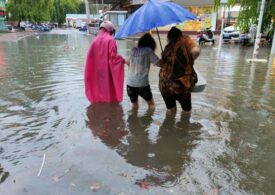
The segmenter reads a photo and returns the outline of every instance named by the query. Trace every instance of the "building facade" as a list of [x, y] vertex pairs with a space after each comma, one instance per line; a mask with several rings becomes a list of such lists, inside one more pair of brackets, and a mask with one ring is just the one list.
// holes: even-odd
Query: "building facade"
[[[238, 14], [235, 9], [233, 14], [232, 10], [217, 10], [219, 11], [214, 10], [214, 0], [171, 0], [175, 3], [179, 4], [193, 13], [197, 16], [197, 20], [193, 21], [186, 21], [175, 25], [182, 30], [187, 31], [192, 31], [205, 30], [206, 28], [210, 28], [214, 31], [218, 30], [219, 31], [221, 27], [221, 15], [228, 21], [228, 25], [233, 23]], [[148, 0], [89, 0], [90, 4], [97, 4], [95, 3], [103, 4], [111, 4], [112, 10], [127, 10], [130, 14], [144, 4]], [[166, 30], [170, 29], [171, 25], [167, 25], [169, 26], [162, 27], [158, 30]], [[168, 1], [166, 0], [158, 0], [161, 1]]]
[[0, 31], [3, 30], [7, 29], [6, 28], [4, 21], [5, 19], [5, 5], [6, 1], [4, 0], [0, 0]]

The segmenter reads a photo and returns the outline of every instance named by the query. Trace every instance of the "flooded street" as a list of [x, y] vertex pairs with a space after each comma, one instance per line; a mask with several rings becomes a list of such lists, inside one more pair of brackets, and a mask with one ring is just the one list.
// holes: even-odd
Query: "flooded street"
[[[247, 63], [246, 59], [252, 57], [253, 47], [244, 47], [237, 44], [224, 44], [220, 52], [216, 46], [204, 45], [200, 56], [194, 64], [207, 81], [207, 88], [201, 93], [192, 93], [192, 116], [181, 113], [179, 105], [176, 116], [166, 115], [166, 108], [158, 89], [158, 67], [152, 67], [150, 73], [151, 86], [156, 105], [155, 112], [147, 111], [147, 104], [141, 99], [139, 112], [131, 111], [131, 105], [124, 86], [124, 101], [120, 104], [98, 104], [91, 107], [84, 94], [83, 73], [86, 53], [92, 36], [68, 31], [68, 33], [37, 34], [18, 41], [0, 42], [0, 194], [120, 194], [201, 194], [205, 193], [236, 194], [272, 194], [275, 190], [275, 77], [275, 65], [264, 63]], [[129, 49], [135, 45], [134, 41], [118, 40], [118, 50], [123, 56], [127, 56]], [[262, 47], [258, 57], [267, 59], [270, 48]]]

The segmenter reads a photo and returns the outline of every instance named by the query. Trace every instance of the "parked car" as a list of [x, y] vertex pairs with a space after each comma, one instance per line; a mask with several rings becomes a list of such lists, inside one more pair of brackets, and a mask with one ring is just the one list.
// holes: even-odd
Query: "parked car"
[[79, 31], [87, 32], [88, 29], [86, 23], [84, 25], [79, 28]]
[[225, 28], [224, 27], [223, 34], [223, 40], [226, 41], [235, 41], [239, 42], [240, 38], [240, 33], [238, 28], [234, 26], [229, 26]]
[[33, 29], [31, 30], [36, 30], [42, 32], [49, 32], [53, 29], [52, 28], [50, 25], [44, 24], [33, 24], [31, 28]]
[[87, 22], [83, 22], [80, 20], [76, 20], [74, 24], [74, 28], [79, 29], [83, 27], [86, 23]]
[[13, 30], [13, 26], [11, 25], [5, 25], [8, 30], [11, 31]]
[[92, 34], [97, 35], [97, 34], [99, 31], [100, 25], [102, 21], [98, 20], [99, 21], [95, 21], [89, 24], [89, 32]]

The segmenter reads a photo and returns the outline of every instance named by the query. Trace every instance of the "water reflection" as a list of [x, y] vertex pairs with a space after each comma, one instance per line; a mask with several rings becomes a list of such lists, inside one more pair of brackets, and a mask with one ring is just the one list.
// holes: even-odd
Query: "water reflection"
[[5, 76], [5, 60], [4, 51], [1, 45], [0, 46], [0, 80], [2, 76], [3, 77], [4, 74]]
[[10, 174], [9, 172], [5, 171], [3, 167], [2, 167], [0, 163], [0, 184], [4, 182]]
[[88, 126], [91, 130], [93, 135], [101, 139], [103, 143], [112, 148], [116, 148], [122, 141], [120, 140], [129, 133], [128, 132], [125, 128], [125, 123], [123, 119], [124, 113], [123, 115], [123, 110], [121, 105], [117, 103], [110, 104], [104, 103], [99, 103], [94, 105], [90, 105], [87, 109], [87, 115], [88, 119], [86, 122], [87, 128]]
[[[76, 98], [81, 97], [83, 85], [82, 82], [82, 75], [78, 75], [82, 68], [80, 65], [84, 56], [79, 57], [82, 53], [85, 46], [85, 42], [75, 50], [75, 42], [72, 41], [73, 36], [61, 35], [41, 35], [38, 40], [35, 35], [17, 42], [9, 42], [1, 44], [0, 51], [0, 85], [1, 89], [0, 94], [0, 138], [1, 146], [5, 149], [5, 153], [0, 153], [0, 158], [9, 165], [8, 170], [14, 170], [11, 167], [21, 164], [26, 160], [28, 163], [30, 155], [33, 162], [34, 160], [33, 155], [38, 152], [45, 151], [49, 148], [58, 144], [60, 139], [64, 140], [66, 137], [63, 133], [69, 127], [73, 127], [76, 123], [77, 117], [72, 117], [74, 114], [69, 114], [71, 109], [75, 111], [79, 108], [79, 104], [74, 106], [75, 99], [67, 99], [74, 94]], [[63, 50], [65, 44], [69, 46], [67, 51]], [[59, 132], [62, 136], [54, 136], [55, 132]], [[68, 120], [63, 120], [66, 118], [72, 118]], [[79, 103], [82, 99], [78, 99]], [[2, 55], [5, 51], [5, 56]]]
[[[72, 33], [59, 35], [49, 34], [29, 37], [20, 41], [1, 43], [0, 51], [4, 57], [0, 58], [0, 174], [0, 191], [4, 194], [23, 194], [25, 186], [29, 186], [29, 193], [35, 194], [44, 193], [53, 194], [57, 186], [62, 194], [89, 194], [91, 185], [95, 182], [104, 183], [104, 192], [111, 194], [120, 194], [122, 188], [125, 194], [138, 194], [140, 189], [142, 194], [168, 194], [172, 191], [176, 194], [200, 194], [218, 189], [223, 194], [269, 194], [274, 192], [274, 157], [275, 95], [275, 64], [248, 64], [245, 60], [251, 57], [252, 48], [230, 44], [224, 45], [219, 56], [215, 47], [204, 46], [196, 65], [208, 83], [204, 92], [192, 94], [193, 109], [191, 118], [178, 112], [176, 116], [165, 116], [166, 109], [158, 89], [158, 68], [152, 67], [150, 74], [150, 81], [156, 104], [155, 113], [146, 112], [146, 102], [141, 102], [139, 113], [128, 110], [130, 102], [126, 94], [121, 104], [94, 105], [87, 108], [89, 103], [84, 96], [83, 75], [85, 57], [91, 37], [86, 35]], [[118, 47], [121, 54], [127, 56], [130, 48], [137, 44], [132, 41], [119, 40]], [[42, 176], [35, 179], [31, 176], [37, 175], [44, 152], [47, 156]], [[62, 181], [53, 183], [51, 177], [58, 173], [66, 173]], [[264, 57], [269, 52], [268, 48], [261, 48], [260, 57]], [[14, 179], [21, 191], [13, 192]], [[67, 188], [75, 177], [78, 182], [74, 186]], [[150, 186], [147, 191], [139, 188], [135, 183], [143, 187]], [[20, 180], [26, 182], [19, 184]]]
[[190, 159], [190, 155], [189, 153], [195, 145], [195, 141], [199, 133], [197, 131], [201, 126], [197, 124], [193, 124], [189, 122], [190, 115], [186, 115], [182, 114], [180, 120], [176, 121], [175, 115], [167, 115], [159, 128], [158, 139], [154, 142], [150, 141], [149, 136], [149, 131], [148, 127], [152, 121], [152, 114], [149, 110], [145, 115], [139, 117], [136, 111], [129, 115], [128, 122], [128, 126], [131, 133], [131, 136], [127, 139], [129, 144], [127, 148], [119, 152], [128, 162], [136, 166], [142, 167], [151, 172], [144, 178], [137, 180], [137, 184], [141, 184], [145, 182], [152, 186], [156, 186], [171, 187], [177, 185], [180, 177], [184, 169], [189, 163]]
[[88, 121], [86, 121], [87, 125], [91, 130], [94, 136], [101, 139], [104, 144], [116, 150], [119, 154], [125, 158], [127, 162], [137, 167], [140, 167], [150, 172], [143, 178], [136, 179], [136, 184], [141, 186], [145, 183], [151, 186], [156, 186], [171, 187], [177, 185], [184, 169], [190, 162], [190, 153], [195, 146], [199, 135], [199, 129], [202, 127], [199, 123], [190, 123], [190, 115], [182, 114], [180, 119], [177, 121], [175, 115], [171, 115], [167, 114], [162, 124], [156, 126], [159, 127], [158, 132], [157, 139], [155, 140], [150, 139], [150, 133], [153, 129], [152, 123], [154, 122], [152, 111], [148, 110], [143, 114], [140, 114], [134, 110], [129, 111], [125, 126], [123, 110], [120, 104], [97, 104], [88, 107], [87, 112]]

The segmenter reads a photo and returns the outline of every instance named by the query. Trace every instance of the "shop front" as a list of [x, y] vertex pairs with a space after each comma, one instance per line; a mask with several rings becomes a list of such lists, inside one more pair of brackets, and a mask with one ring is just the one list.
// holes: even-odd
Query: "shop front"
[[0, 31], [6, 30], [6, 27], [4, 22], [5, 18], [5, 0], [0, 0]]
[[172, 27], [171, 26], [175, 25], [180, 29], [184, 31], [192, 31], [205, 30], [206, 28], [210, 28], [214, 31], [216, 28], [217, 13], [214, 11], [213, 6], [214, 5], [207, 5], [205, 6], [184, 6], [185, 8], [197, 16], [197, 20], [187, 21], [178, 24], [174, 24], [163, 27], [160, 28], [161, 32], [163, 30], [165, 31], [170, 29]]

